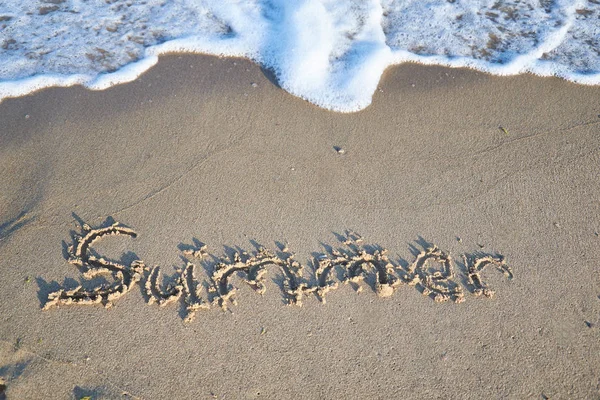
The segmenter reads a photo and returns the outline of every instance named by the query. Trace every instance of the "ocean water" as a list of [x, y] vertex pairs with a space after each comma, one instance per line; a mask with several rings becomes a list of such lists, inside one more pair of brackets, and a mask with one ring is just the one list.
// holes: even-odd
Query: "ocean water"
[[45, 87], [81, 84], [91, 89], [101, 89], [133, 80], [156, 63], [159, 55], [174, 52], [246, 57], [274, 71], [282, 88], [317, 105], [334, 111], [351, 112], [363, 109], [369, 105], [384, 69], [393, 64], [412, 62], [471, 68], [497, 75], [529, 73], [545, 76], [557, 76], [581, 84], [600, 85], [600, 0], [0, 0], [0, 99], [20, 96]]

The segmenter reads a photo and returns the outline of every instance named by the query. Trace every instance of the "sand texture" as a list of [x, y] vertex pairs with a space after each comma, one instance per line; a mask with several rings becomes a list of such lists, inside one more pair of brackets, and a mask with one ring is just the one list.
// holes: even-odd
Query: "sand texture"
[[356, 114], [336, 114], [318, 108], [281, 90], [267, 73], [248, 61], [200, 56], [168, 56], [138, 80], [103, 91], [56, 88], [0, 103], [0, 399], [323, 399], [484, 399], [600, 399], [600, 88], [579, 86], [558, 79], [523, 76], [500, 78], [466, 70], [406, 65], [387, 70], [370, 108]]

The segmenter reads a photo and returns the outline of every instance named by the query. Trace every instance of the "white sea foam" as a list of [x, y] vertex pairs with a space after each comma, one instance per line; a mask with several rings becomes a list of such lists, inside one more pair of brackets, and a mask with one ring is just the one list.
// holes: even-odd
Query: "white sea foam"
[[391, 65], [409, 61], [421, 63], [473, 68], [499, 75], [513, 75], [527, 72], [545, 76], [555, 75], [582, 84], [600, 85], [600, 0], [18, 0], [0, 1], [0, 99], [23, 95], [44, 87], [81, 84], [91, 89], [101, 89], [133, 80], [156, 63], [159, 55], [171, 52], [188, 52], [247, 57], [274, 71], [282, 88], [322, 107], [343, 112], [357, 111], [368, 106], [384, 69]]

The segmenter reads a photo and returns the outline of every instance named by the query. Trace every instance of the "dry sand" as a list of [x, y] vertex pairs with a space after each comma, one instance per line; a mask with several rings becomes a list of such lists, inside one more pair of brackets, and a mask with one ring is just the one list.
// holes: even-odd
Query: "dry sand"
[[[370, 108], [350, 116], [323, 111], [277, 88], [258, 67], [246, 61], [198, 56], [171, 56], [135, 82], [95, 93], [81, 88], [51, 89], [0, 104], [0, 370], [7, 399], [132, 398], [153, 399], [432, 398], [600, 398], [600, 89], [530, 76], [498, 78], [471, 71], [409, 65], [388, 70]], [[115, 220], [136, 230], [138, 237], [111, 237], [93, 244], [96, 253], [128, 265], [138, 258], [171, 277], [193, 257], [182, 250], [198, 248], [194, 240], [206, 243], [209, 254], [224, 256], [230, 247], [253, 251], [253, 240], [275, 252], [278, 241], [285, 244], [307, 268], [326, 245], [341, 247], [335, 236], [350, 229], [363, 235], [365, 243], [385, 247], [393, 264], [408, 270], [416, 254], [432, 243], [452, 256], [467, 301], [438, 303], [405, 283], [389, 297], [378, 297], [370, 274], [362, 292], [341, 283], [323, 305], [313, 293], [303, 297], [303, 307], [286, 306], [281, 271], [268, 267], [262, 297], [237, 277], [237, 305], [198, 311], [194, 321], [186, 323], [183, 301], [162, 307], [146, 304], [143, 284], [136, 286], [107, 310], [100, 305], [73, 305], [41, 309], [49, 293], [61, 287], [72, 288], [84, 277], [67, 260], [73, 233], [81, 233], [80, 222], [99, 228]], [[489, 267], [482, 276], [496, 291], [494, 298], [477, 297], [466, 283], [461, 254], [503, 254], [515, 275], [511, 281]], [[198, 281], [209, 282], [211, 274], [197, 267]]]

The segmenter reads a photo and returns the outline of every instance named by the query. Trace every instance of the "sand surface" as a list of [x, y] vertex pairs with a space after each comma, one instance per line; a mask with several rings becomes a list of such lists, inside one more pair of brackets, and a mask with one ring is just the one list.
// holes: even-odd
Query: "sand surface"
[[[515, 398], [600, 399], [600, 88], [579, 86], [558, 79], [527, 76], [499, 78], [471, 71], [406, 65], [388, 70], [370, 108], [354, 115], [326, 112], [279, 89], [258, 66], [242, 60], [194, 56], [170, 56], [135, 82], [95, 93], [81, 88], [53, 89], [0, 103], [0, 374], [6, 399], [136, 398], [165, 399]], [[76, 266], [68, 263], [69, 247], [85, 222], [95, 229], [117, 221], [135, 230], [137, 237], [113, 236], [94, 243], [94, 253], [127, 264], [142, 259], [148, 267], [160, 265], [168, 283], [188, 260], [196, 263], [199, 282], [210, 282], [211, 257], [203, 261], [183, 252], [205, 243], [210, 254], [221, 258], [237, 247], [252, 253], [255, 241], [275, 253], [278, 241], [295, 253], [309, 282], [319, 256], [330, 246], [344, 248], [338, 236], [351, 229], [364, 237], [364, 244], [384, 247], [398, 274], [408, 269], [418, 253], [434, 244], [452, 257], [456, 283], [464, 287], [465, 301], [439, 303], [405, 283], [384, 299], [375, 292], [374, 273], [367, 274], [359, 294], [356, 285], [342, 283], [327, 294], [325, 305], [313, 294], [305, 294], [302, 307], [287, 305], [281, 270], [268, 266], [263, 296], [238, 277], [229, 282], [240, 289], [225, 313], [216, 304], [186, 324], [183, 300], [163, 307], [146, 303], [143, 284], [135, 286], [107, 310], [100, 305], [60, 306], [41, 311], [50, 292], [73, 288], [84, 278]], [[495, 297], [475, 296], [461, 255], [503, 255], [514, 274], [512, 281], [489, 266], [481, 276], [496, 292]], [[331, 280], [343, 280], [343, 268]], [[211, 296], [203, 285], [201, 296]]]

